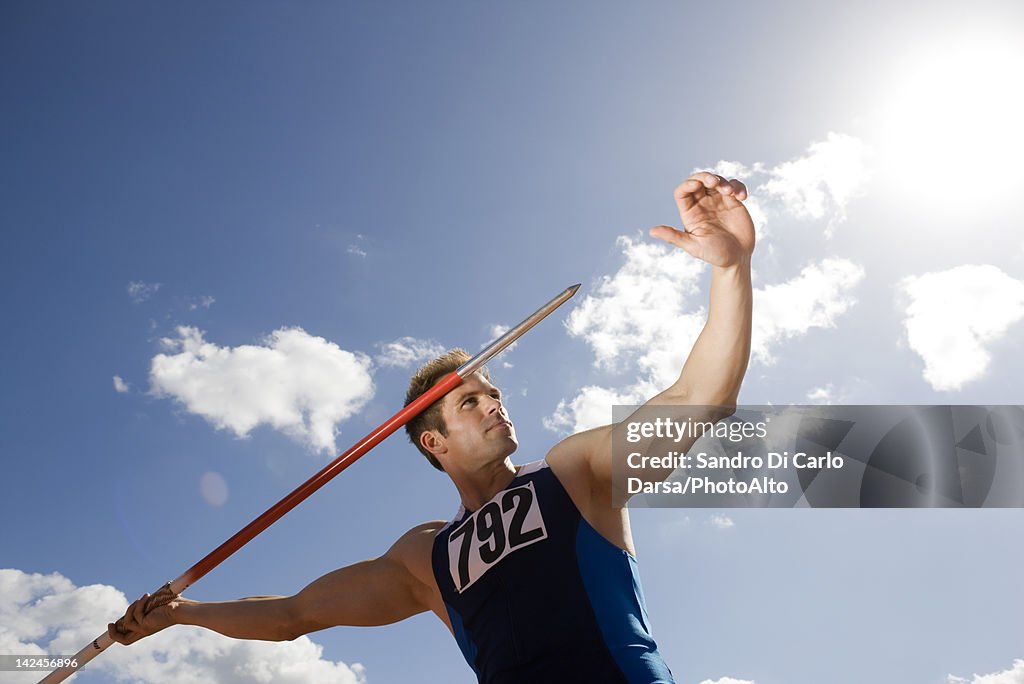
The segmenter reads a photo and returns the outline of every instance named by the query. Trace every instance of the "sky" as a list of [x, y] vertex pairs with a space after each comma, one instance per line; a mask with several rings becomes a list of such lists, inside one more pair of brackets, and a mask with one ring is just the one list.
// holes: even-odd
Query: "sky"
[[[1024, 7], [1014, 2], [845, 3], [371, 2], [0, 3], [0, 199], [3, 386], [0, 395], [0, 521], [0, 654], [74, 654], [138, 597], [175, 577], [400, 407], [411, 370], [438, 350], [458, 346], [474, 351], [570, 284], [584, 284], [576, 298], [490, 365], [521, 438], [516, 462], [531, 462], [572, 431], [609, 420], [612, 404], [640, 400], [673, 381], [706, 316], [709, 270], [645, 235], [653, 224], [679, 225], [671, 190], [697, 168], [745, 180], [757, 229], [753, 352], [741, 404], [1021, 404], [1024, 349], [1023, 117]], [[673, 510], [633, 510], [633, 532], [655, 637], [679, 684], [1023, 684], [1021, 510]], [[198, 601], [294, 593], [325, 572], [379, 554], [415, 523], [452, 517], [459, 505], [455, 489], [397, 434], [188, 590]], [[128, 648], [113, 646], [76, 677], [78, 682], [471, 682], [472, 674], [442, 623], [425, 614], [385, 628], [336, 628], [281, 644], [236, 641], [178, 626]], [[34, 681], [39, 677], [0, 672], [1, 681]]]

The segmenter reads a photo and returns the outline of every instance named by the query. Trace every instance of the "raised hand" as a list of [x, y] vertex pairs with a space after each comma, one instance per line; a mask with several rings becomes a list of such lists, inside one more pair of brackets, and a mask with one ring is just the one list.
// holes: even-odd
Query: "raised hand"
[[748, 197], [745, 185], [737, 180], [727, 180], [723, 177], [709, 172], [699, 172], [694, 174], [676, 188], [674, 194], [679, 210], [684, 230], [680, 230], [664, 225], [653, 227], [650, 232], [652, 236], [679, 247], [695, 257], [719, 267], [731, 266], [748, 261], [754, 247], [755, 237], [753, 222], [742, 201]]

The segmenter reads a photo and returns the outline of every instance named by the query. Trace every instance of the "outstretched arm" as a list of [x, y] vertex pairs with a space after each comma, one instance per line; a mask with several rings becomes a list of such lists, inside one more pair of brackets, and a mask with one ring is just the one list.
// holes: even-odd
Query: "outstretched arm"
[[131, 605], [123, 618], [108, 626], [108, 632], [114, 641], [127, 645], [174, 624], [198, 625], [234, 638], [276, 641], [290, 640], [307, 633], [337, 625], [370, 626], [396, 622], [431, 608], [432, 587], [424, 582], [422, 565], [429, 562], [429, 541], [437, 524], [429, 523], [412, 529], [396, 542], [383, 556], [351, 565], [324, 575], [293, 596], [263, 596], [223, 602], [200, 602], [173, 596], [167, 588], [151, 596], [145, 595]]

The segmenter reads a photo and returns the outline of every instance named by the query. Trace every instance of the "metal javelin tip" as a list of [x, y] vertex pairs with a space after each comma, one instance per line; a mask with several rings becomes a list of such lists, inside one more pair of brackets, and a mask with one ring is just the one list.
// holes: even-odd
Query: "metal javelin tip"
[[457, 369], [458, 376], [464, 378], [476, 371], [491, 359], [560, 306], [575, 294], [581, 284], [576, 284], [564, 290], [531, 315], [482, 350]]

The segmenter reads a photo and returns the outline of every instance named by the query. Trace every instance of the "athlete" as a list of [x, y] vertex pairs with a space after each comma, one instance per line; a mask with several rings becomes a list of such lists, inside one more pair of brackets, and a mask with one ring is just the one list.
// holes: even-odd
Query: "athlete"
[[[255, 597], [225, 602], [200, 602], [172, 595], [169, 589], [140, 597], [108, 631], [114, 641], [127, 645], [174, 624], [198, 625], [240, 639], [285, 640], [337, 625], [365, 626], [389, 624], [431, 610], [449, 629], [480, 682], [560, 682], [663, 684], [675, 682], [652, 637], [638, 575], [627, 510], [612, 505], [612, 425], [572, 435], [555, 445], [541, 461], [518, 467], [510, 461], [519, 443], [499, 390], [484, 371], [475, 373], [406, 426], [411, 440], [433, 465], [447, 474], [460, 494], [461, 507], [453, 520], [429, 522], [411, 528], [381, 556], [330, 572], [292, 596]], [[748, 192], [741, 181], [698, 171], [674, 190], [684, 230], [658, 225], [650, 234], [712, 265], [709, 316], [675, 383], [643, 406], [710, 406], [734, 409], [749, 357], [751, 326], [750, 258], [754, 247], [754, 226], [743, 202]], [[469, 357], [456, 349], [421, 368], [410, 383], [407, 404]], [[672, 471], [647, 473], [664, 480]]]

